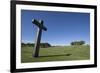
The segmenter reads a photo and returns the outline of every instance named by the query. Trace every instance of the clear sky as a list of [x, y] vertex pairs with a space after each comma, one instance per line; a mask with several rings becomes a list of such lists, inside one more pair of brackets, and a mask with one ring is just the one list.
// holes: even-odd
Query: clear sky
[[84, 41], [88, 44], [90, 43], [90, 14], [88, 13], [83, 13], [67, 12], [62, 12], [46, 11], [42, 11], [26, 10], [21, 10], [21, 29], [22, 27], [21, 32], [22, 42], [27, 43], [34, 43], [36, 38], [36, 36], [37, 26], [36, 26], [32, 23], [32, 19], [40, 19], [44, 21], [44, 26], [47, 27], [47, 31], [43, 31], [42, 34], [41, 41], [42, 43], [47, 42], [51, 44], [52, 45], [68, 45], [73, 41], [83, 40]]

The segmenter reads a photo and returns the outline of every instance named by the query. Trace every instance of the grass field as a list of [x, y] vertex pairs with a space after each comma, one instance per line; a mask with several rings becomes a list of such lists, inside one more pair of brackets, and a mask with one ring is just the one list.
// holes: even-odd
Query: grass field
[[67, 60], [65, 61], [74, 60], [85, 60], [90, 59], [90, 47], [85, 45], [83, 46], [72, 46], [58, 47], [54, 47], [44, 48], [40, 48], [39, 57], [37, 58], [32, 57], [33, 47], [22, 47], [21, 50], [21, 61], [22, 63], [35, 62], [39, 62], [54, 61], [62, 61]]

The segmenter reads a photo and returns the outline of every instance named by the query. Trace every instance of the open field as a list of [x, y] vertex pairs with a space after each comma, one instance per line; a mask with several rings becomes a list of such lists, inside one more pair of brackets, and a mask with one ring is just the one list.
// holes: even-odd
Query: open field
[[54, 47], [44, 48], [40, 48], [40, 50], [39, 57], [37, 58], [32, 57], [33, 47], [25, 47], [25, 46], [21, 48], [21, 61], [22, 63], [33, 62], [39, 62], [54, 61], [62, 61], [67, 60], [65, 61], [74, 60], [85, 60], [90, 59], [90, 47], [85, 45], [81, 46], [72, 46], [58, 47]]

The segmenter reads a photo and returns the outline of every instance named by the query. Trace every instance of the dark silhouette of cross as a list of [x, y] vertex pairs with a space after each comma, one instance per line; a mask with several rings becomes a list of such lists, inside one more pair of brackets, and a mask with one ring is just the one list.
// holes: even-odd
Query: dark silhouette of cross
[[43, 24], [43, 20], [39, 20], [33, 19], [32, 22], [34, 24], [38, 27], [37, 35], [35, 44], [34, 49], [32, 56], [34, 57], [38, 57], [39, 55], [40, 42], [41, 40], [42, 30], [47, 31], [47, 29]]

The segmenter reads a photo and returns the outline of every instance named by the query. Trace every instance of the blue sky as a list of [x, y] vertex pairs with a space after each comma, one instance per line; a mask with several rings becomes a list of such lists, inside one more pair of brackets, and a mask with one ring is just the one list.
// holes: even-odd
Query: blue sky
[[73, 41], [84, 40], [88, 45], [90, 42], [90, 14], [88, 13], [83, 13], [67, 12], [62, 12], [46, 11], [42, 11], [26, 10], [21, 10], [21, 34], [22, 42], [27, 43], [29, 42], [34, 43], [36, 38], [36, 36], [37, 26], [36, 26], [32, 23], [32, 19], [42, 19], [44, 22], [44, 26], [48, 27], [47, 28], [47, 31], [43, 31], [42, 33], [41, 42], [44, 42], [42, 43], [46, 42], [50, 43], [52, 45], [68, 45]]

